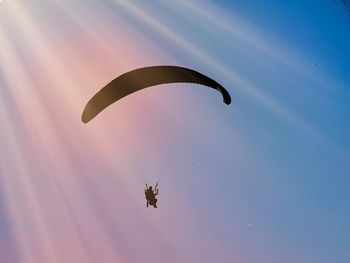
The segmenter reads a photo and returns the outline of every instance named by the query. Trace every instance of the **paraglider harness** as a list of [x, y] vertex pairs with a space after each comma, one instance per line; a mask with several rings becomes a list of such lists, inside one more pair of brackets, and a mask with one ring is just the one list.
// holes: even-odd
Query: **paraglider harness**
[[157, 200], [155, 196], [158, 195], [159, 189], [157, 188], [158, 186], [158, 181], [153, 189], [155, 190], [151, 189], [151, 185], [149, 188], [146, 182], [145, 187], [146, 185], [145, 192], [145, 196], [147, 201], [146, 206], [152, 205], [155, 208], [157, 208], [157, 204], [156, 206]]

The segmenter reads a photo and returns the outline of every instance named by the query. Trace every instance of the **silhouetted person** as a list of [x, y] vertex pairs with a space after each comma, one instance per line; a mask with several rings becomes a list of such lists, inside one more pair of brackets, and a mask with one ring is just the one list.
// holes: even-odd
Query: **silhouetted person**
[[146, 200], [147, 200], [146, 206], [149, 207], [147, 206], [151, 205], [155, 208], [157, 208], [157, 204], [156, 206], [157, 200], [155, 196], [158, 195], [158, 189], [153, 190], [152, 186], [151, 186], [145, 189], [145, 191]]

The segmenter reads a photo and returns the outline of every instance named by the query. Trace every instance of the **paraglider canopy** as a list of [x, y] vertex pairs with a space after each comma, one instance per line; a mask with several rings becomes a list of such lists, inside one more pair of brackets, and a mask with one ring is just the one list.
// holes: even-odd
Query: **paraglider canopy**
[[229, 93], [224, 87], [214, 80], [203, 74], [191, 69], [177, 66], [153, 66], [149, 67], [139, 68], [121, 75], [112, 81], [104, 87], [92, 97], [85, 107], [82, 116], [82, 122], [87, 123], [107, 107], [115, 102], [128, 95], [145, 88], [161, 84], [174, 83], [193, 83], [198, 84], [212, 88], [220, 92], [223, 98], [223, 102], [228, 105], [231, 103], [231, 98]]

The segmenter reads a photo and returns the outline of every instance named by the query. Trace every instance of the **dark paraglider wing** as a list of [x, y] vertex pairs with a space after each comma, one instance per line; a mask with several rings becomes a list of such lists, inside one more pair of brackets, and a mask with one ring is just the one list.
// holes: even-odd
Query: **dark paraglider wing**
[[153, 66], [151, 67], [140, 68], [121, 75], [109, 83], [92, 97], [85, 107], [82, 117], [82, 121], [86, 123], [93, 119], [97, 115], [107, 107], [115, 102], [128, 95], [145, 88], [161, 84], [176, 83], [193, 83], [203, 85], [219, 91], [223, 98], [223, 102], [227, 105], [231, 103], [231, 98], [229, 93], [224, 87], [214, 80], [194, 70], [187, 68], [175, 66]]

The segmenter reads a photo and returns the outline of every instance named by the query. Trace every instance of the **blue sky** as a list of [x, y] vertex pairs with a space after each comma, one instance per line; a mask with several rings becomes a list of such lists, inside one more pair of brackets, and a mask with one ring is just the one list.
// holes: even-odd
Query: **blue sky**
[[[350, 260], [349, 190], [350, 152], [350, 16], [341, 1], [150, 1], [95, 0], [70, 2], [35, 0], [4, 0], [0, 5], [0, 103], [0, 158], [0, 261], [12, 263], [91, 262], [145, 262], [146, 257], [155, 262], [180, 262], [295, 263], [344, 263]], [[174, 64], [196, 69], [214, 78], [229, 90], [233, 100], [230, 106], [224, 105], [217, 93], [192, 85], [172, 85], [153, 88], [135, 95], [108, 108], [89, 125], [80, 123], [80, 116], [85, 104], [97, 90], [120, 74], [135, 68], [158, 64]], [[160, 183], [159, 210], [146, 209], [143, 197], [144, 181]]]

